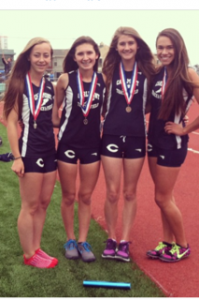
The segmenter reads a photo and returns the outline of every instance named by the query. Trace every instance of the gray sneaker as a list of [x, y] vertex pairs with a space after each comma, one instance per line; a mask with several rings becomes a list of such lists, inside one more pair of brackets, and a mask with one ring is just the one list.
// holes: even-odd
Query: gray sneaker
[[68, 259], [77, 259], [79, 258], [79, 254], [77, 248], [77, 243], [76, 241], [71, 239], [72, 240], [68, 240], [64, 245], [65, 251], [65, 257]]
[[92, 262], [96, 260], [96, 259], [92, 251], [91, 252], [91, 247], [89, 243], [85, 242], [81, 242], [83, 243], [78, 243], [78, 245], [77, 245], [79, 253], [81, 257], [84, 262]]

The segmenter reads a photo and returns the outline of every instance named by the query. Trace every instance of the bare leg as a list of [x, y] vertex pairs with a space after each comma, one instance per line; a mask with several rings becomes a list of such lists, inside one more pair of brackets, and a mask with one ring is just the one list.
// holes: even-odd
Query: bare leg
[[105, 209], [105, 214], [106, 222], [108, 230], [108, 237], [116, 240], [116, 235], [115, 231], [116, 227], [118, 212], [118, 204], [120, 188], [121, 174], [122, 174], [123, 160], [122, 158], [114, 158], [106, 156], [102, 156], [102, 162], [105, 176], [107, 192], [104, 211]]
[[144, 158], [140, 158], [136, 159], [124, 159], [124, 198], [123, 219], [123, 225], [122, 240], [124, 240], [129, 241], [130, 237], [130, 231], [135, 218], [137, 208], [137, 204], [136, 193], [137, 184], [141, 171], [144, 162]]
[[82, 242], [86, 241], [90, 223], [91, 213], [91, 196], [97, 181], [99, 173], [100, 163], [99, 161], [94, 163], [88, 164], [81, 164], [79, 170], [80, 168], [80, 187], [78, 195], [79, 206], [78, 206], [79, 228], [79, 237], [78, 242]]
[[40, 247], [41, 238], [46, 216], [47, 208], [51, 200], [51, 197], [54, 189], [56, 178], [56, 176], [57, 172], [55, 171], [53, 172], [45, 173], [43, 177], [42, 186], [39, 205], [34, 217], [34, 232], [33, 245], [35, 250], [39, 249]]
[[67, 237], [67, 240], [71, 239], [75, 239], [74, 228], [74, 213], [75, 191], [76, 180], [77, 170], [77, 165], [75, 164], [71, 164], [60, 161], [58, 161], [58, 168], [60, 179], [62, 190], [62, 195], [61, 212], [64, 225]]
[[[161, 215], [163, 231], [163, 238], [165, 242], [172, 243], [175, 239], [171, 228], [165, 216], [163, 211], [161, 209]], [[157, 158], [155, 157], [148, 157], [148, 161], [150, 173], [154, 183], [155, 185], [156, 172], [157, 162]], [[173, 196], [172, 195], [172, 200], [175, 204], [175, 200]]]
[[177, 243], [183, 247], [187, 247], [187, 242], [185, 236], [183, 225], [182, 217], [180, 211], [176, 205], [173, 201], [173, 189], [179, 173], [180, 167], [176, 168], [172, 167], [165, 167], [157, 165], [156, 171], [155, 188], [155, 196], [156, 202], [160, 208], [169, 224]]
[[29, 258], [34, 255], [35, 251], [34, 242], [34, 218], [39, 206], [39, 202], [42, 185], [43, 178], [43, 174], [35, 173], [26, 173], [24, 177], [19, 179], [21, 199], [22, 199], [21, 210], [18, 219], [18, 231], [21, 245], [24, 252], [25, 258]]

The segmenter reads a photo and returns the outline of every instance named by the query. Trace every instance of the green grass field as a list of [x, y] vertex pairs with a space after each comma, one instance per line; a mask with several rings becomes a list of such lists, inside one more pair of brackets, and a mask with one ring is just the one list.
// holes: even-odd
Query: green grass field
[[[101, 256], [104, 246], [103, 242], [107, 239], [107, 235], [96, 222], [92, 219], [88, 239], [91, 244], [94, 252], [97, 258], [96, 262], [88, 264], [81, 261], [70, 261], [65, 259], [63, 245], [66, 239], [61, 217], [60, 211], [61, 191], [59, 182], [56, 183], [51, 203], [48, 209], [47, 217], [43, 233], [42, 242], [42, 247], [45, 251], [59, 259], [59, 265], [53, 269], [38, 269], [23, 265], [22, 252], [19, 242], [17, 230], [17, 219], [20, 208], [20, 200], [18, 184], [18, 180], [15, 174], [10, 170], [12, 162], [6, 163], [0, 161], [0, 297], [163, 297], [163, 294], [156, 286], [133, 262], [127, 263], [103, 260]], [[83, 287], [83, 280], [94, 280], [120, 282], [131, 282], [131, 290], [108, 289], [102, 288], [89, 288]], [[3, 139], [3, 144], [0, 148], [0, 155], [10, 151], [7, 140], [5, 128], [0, 123], [0, 135]], [[77, 209], [77, 204], [75, 210], [76, 214], [75, 227], [76, 234], [78, 232]]]

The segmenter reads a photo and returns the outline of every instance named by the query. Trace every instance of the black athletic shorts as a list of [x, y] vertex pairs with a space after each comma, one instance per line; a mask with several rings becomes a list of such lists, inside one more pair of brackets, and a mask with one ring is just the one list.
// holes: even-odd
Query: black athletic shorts
[[124, 136], [110, 135], [103, 134], [101, 144], [101, 155], [113, 157], [118, 158], [127, 158], [131, 159], [140, 158], [144, 157], [146, 152], [146, 138], [144, 137]]
[[78, 159], [79, 160], [81, 164], [88, 164], [96, 162], [100, 160], [100, 154], [99, 147], [97, 148], [93, 148], [85, 149], [72, 147], [68, 145], [65, 145], [61, 143], [59, 143], [57, 153], [57, 160], [59, 160], [64, 162], [73, 164], [77, 164]]
[[52, 172], [56, 170], [57, 170], [57, 161], [56, 154], [53, 154], [53, 155], [45, 157], [41, 156], [35, 157], [22, 157], [23, 163], [24, 161], [25, 173], [29, 172], [44, 173]]
[[148, 143], [147, 148], [147, 152], [149, 157], [157, 157], [157, 164], [162, 166], [169, 167], [179, 167], [184, 163], [187, 153], [187, 144], [185, 144], [182, 148], [178, 149], [161, 149], [149, 142]]

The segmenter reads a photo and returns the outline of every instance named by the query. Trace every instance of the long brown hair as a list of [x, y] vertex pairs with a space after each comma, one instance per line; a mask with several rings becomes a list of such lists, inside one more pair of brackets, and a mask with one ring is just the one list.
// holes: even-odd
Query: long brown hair
[[23, 100], [24, 84], [24, 80], [27, 73], [30, 69], [30, 62], [28, 59], [32, 50], [34, 46], [39, 45], [37, 44], [47, 43], [50, 45], [51, 49], [51, 56], [52, 58], [53, 51], [51, 45], [49, 41], [45, 39], [40, 37], [37, 37], [30, 40], [24, 49], [19, 55], [17, 59], [11, 72], [11, 74], [9, 78], [4, 98], [2, 99], [5, 101], [4, 108], [4, 115], [6, 119], [7, 119], [12, 109], [17, 107], [18, 105], [18, 117], [20, 120], [21, 116]]
[[93, 46], [94, 50], [98, 56], [98, 57], [94, 66], [94, 71], [98, 72], [97, 71], [98, 67], [98, 61], [100, 57], [100, 53], [99, 48], [95, 41], [91, 38], [87, 36], [82, 36], [77, 39], [76, 39], [68, 52], [63, 62], [63, 70], [66, 74], [67, 73], [71, 71], [79, 69], [77, 64], [74, 60], [75, 50], [76, 52], [76, 47], [83, 44], [90, 44]]
[[111, 42], [110, 48], [104, 62], [102, 71], [105, 75], [107, 80], [107, 91], [108, 91], [111, 83], [114, 71], [115, 71], [119, 64], [121, 60], [121, 58], [116, 49], [117, 49], [118, 40], [121, 35], [125, 35], [133, 37], [136, 41], [138, 45], [139, 48], [136, 54], [135, 60], [136, 60], [138, 64], [138, 68], [142, 71], [147, 78], [148, 80], [148, 84], [150, 87], [151, 77], [153, 74], [154, 76], [154, 67], [153, 62], [154, 58], [152, 53], [149, 47], [140, 36], [136, 30], [130, 27], [121, 27], [116, 30]]
[[167, 120], [173, 111], [177, 114], [185, 114], [186, 104], [183, 97], [183, 89], [185, 89], [188, 95], [188, 98], [192, 96], [194, 84], [191, 81], [188, 72], [189, 59], [184, 41], [182, 37], [178, 31], [172, 28], [168, 28], [161, 31], [158, 35], [156, 41], [156, 47], [159, 38], [164, 36], [170, 39], [173, 45], [174, 49], [174, 59], [171, 63], [170, 66], [172, 69], [171, 75], [168, 81], [164, 96], [164, 100], [160, 109], [159, 118], [162, 119]]

